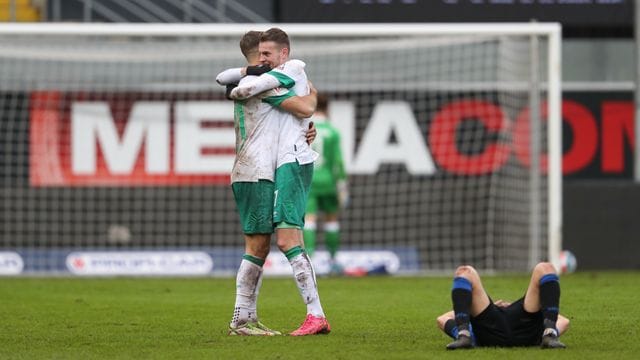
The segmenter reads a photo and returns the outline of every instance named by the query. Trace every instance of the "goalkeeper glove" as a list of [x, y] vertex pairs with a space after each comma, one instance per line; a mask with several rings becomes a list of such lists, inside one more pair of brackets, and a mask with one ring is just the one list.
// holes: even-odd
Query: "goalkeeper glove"
[[271, 69], [269, 65], [265, 64], [261, 64], [259, 65], [247, 66], [246, 69], [246, 75], [249, 75], [258, 76], [265, 73], [270, 71]]
[[349, 203], [349, 193], [348, 184], [346, 180], [341, 180], [337, 182], [337, 187], [339, 206], [343, 209], [347, 207]]
[[225, 97], [229, 100], [234, 100], [231, 98], [231, 94], [232, 90], [238, 86], [238, 84], [230, 84], [226, 85]]

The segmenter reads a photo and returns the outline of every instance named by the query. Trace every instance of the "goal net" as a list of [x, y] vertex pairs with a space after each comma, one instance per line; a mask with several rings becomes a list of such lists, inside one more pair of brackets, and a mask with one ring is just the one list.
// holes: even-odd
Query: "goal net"
[[[210, 274], [235, 272], [243, 249], [242, 235], [228, 176], [234, 159], [233, 107], [214, 80], [218, 71], [246, 64], [238, 48], [239, 37], [250, 29], [263, 30], [267, 25], [10, 25], [0, 25], [0, 192], [0, 273], [69, 272], [80, 274]], [[379, 260], [391, 272], [450, 270], [463, 263], [483, 269], [525, 270], [539, 260], [554, 260], [560, 247], [561, 213], [559, 27], [552, 24], [448, 25], [281, 25], [291, 35], [291, 57], [305, 60], [307, 74], [317, 89], [329, 96], [330, 119], [340, 129], [352, 200], [341, 216], [342, 245], [338, 258], [349, 266], [374, 267]]]

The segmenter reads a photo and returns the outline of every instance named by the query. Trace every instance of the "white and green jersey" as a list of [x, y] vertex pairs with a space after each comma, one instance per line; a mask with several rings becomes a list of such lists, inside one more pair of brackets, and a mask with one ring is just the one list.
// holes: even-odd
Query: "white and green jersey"
[[[236, 156], [231, 175], [231, 182], [256, 182], [261, 179], [274, 181], [274, 177], [279, 149], [278, 144], [279, 139], [281, 111], [276, 106], [289, 97], [294, 96], [293, 92], [283, 88], [276, 88], [263, 93], [257, 96], [244, 100], [235, 100], [234, 105], [234, 117], [236, 140]], [[240, 80], [240, 85], [253, 80], [254, 76], [248, 76]]]
[[[289, 60], [276, 68], [248, 82], [241, 84], [232, 91], [231, 97], [235, 99], [246, 99], [273, 88], [280, 87], [290, 89], [298, 96], [304, 96], [309, 94], [309, 87], [305, 70], [305, 63], [299, 60]], [[309, 127], [310, 119], [300, 119], [285, 111], [278, 109], [280, 116], [279, 126], [280, 130], [278, 144], [277, 167], [287, 163], [297, 162], [302, 165], [312, 163], [317, 159], [318, 155], [306, 142], [306, 133]]]
[[[288, 163], [297, 162], [301, 165], [309, 164], [314, 162], [318, 158], [318, 154], [307, 144], [306, 134], [309, 128], [310, 118], [300, 119], [289, 113], [285, 113], [281, 118], [279, 138], [279, 147], [277, 164], [277, 168]], [[304, 96], [310, 93], [307, 76], [304, 70], [305, 63], [299, 60], [290, 60], [266, 74], [277, 78], [281, 87], [289, 87], [292, 88], [293, 92], [298, 96]], [[295, 84], [290, 87], [291, 81]]]

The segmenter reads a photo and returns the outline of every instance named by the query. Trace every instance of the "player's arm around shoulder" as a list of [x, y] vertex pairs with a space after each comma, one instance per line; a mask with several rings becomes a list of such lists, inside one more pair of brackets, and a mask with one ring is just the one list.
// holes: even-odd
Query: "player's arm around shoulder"
[[297, 82], [303, 80], [306, 82], [307, 77], [304, 69], [306, 64], [300, 60], [293, 59], [286, 62], [275, 68], [266, 74], [277, 78], [280, 84], [279, 86], [290, 89], [296, 87]]
[[242, 78], [249, 75], [258, 76], [264, 74], [272, 69], [267, 65], [260, 64], [258, 65], [251, 65], [244, 67], [227, 69], [219, 73], [216, 77], [216, 82], [221, 85], [238, 84]]
[[243, 68], [231, 68], [223, 71], [219, 73], [216, 77], [216, 82], [221, 85], [225, 85], [236, 84], [243, 78]]
[[314, 113], [317, 105], [317, 91], [309, 81], [310, 89], [310, 94], [303, 96], [293, 96], [286, 99], [279, 106], [284, 110], [292, 114], [299, 119], [303, 119], [311, 117]]
[[273, 76], [269, 73], [265, 73], [237, 87], [231, 92], [230, 96], [235, 100], [243, 100], [257, 95], [266, 91], [274, 89], [280, 87], [281, 83], [280, 80]]
[[283, 64], [277, 68], [262, 74], [250, 82], [242, 84], [232, 91], [230, 95], [231, 98], [237, 100], [243, 100], [252, 97], [269, 90], [275, 89], [279, 87], [289, 89], [295, 86], [296, 82], [294, 79], [298, 77], [299, 74], [304, 73], [304, 62], [297, 60], [290, 60]]
[[296, 78], [303, 74], [305, 70], [306, 64], [302, 60], [296, 59], [290, 59], [281, 65], [278, 70], [291, 77]]

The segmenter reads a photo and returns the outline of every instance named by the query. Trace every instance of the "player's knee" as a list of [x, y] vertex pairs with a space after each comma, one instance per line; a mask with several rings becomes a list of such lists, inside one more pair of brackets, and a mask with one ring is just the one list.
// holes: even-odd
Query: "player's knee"
[[270, 247], [269, 244], [267, 244], [258, 249], [257, 254], [258, 257], [264, 259], [266, 259], [270, 251]]
[[325, 221], [327, 222], [338, 221], [338, 213], [329, 213], [325, 214]]
[[313, 219], [306, 219], [305, 222], [304, 229], [307, 230], [314, 231], [317, 229], [317, 225], [315, 219], [315, 218]]
[[340, 230], [340, 225], [338, 221], [327, 221], [324, 225], [323, 230], [326, 232], [336, 232]]
[[264, 259], [268, 255], [270, 248], [270, 235], [266, 234], [253, 234], [251, 235], [246, 235], [246, 251], [251, 255]]
[[468, 265], [462, 265], [457, 268], [455, 272], [455, 276], [458, 277], [463, 277], [469, 279], [474, 278], [472, 277], [477, 277], [477, 272], [472, 266]]
[[289, 242], [283, 239], [278, 239], [276, 243], [276, 244], [279, 249], [280, 250], [284, 252], [290, 248], [289, 243]]
[[445, 314], [442, 315], [438, 316], [436, 319], [436, 323], [439, 328], [442, 329], [444, 328], [444, 324], [451, 318]]
[[276, 244], [280, 251], [285, 252], [292, 248], [296, 246], [300, 246], [300, 242], [285, 238], [278, 238]]
[[551, 263], [547, 262], [540, 262], [535, 266], [534, 271], [542, 275], [547, 274], [556, 273], [556, 269], [555, 268]]

